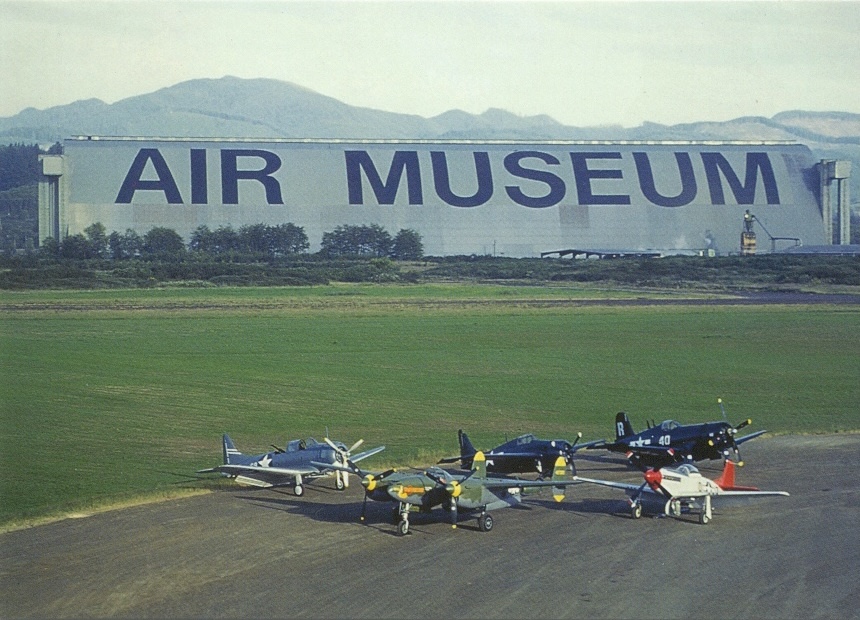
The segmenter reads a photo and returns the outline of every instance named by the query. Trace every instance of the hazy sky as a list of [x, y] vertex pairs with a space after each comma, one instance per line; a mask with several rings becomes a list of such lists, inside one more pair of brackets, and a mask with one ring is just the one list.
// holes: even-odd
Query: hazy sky
[[352, 105], [430, 117], [455, 108], [478, 114], [494, 106], [521, 115], [547, 114], [563, 124], [581, 126], [620, 124], [629, 127], [648, 121], [670, 124], [704, 120], [721, 121], [747, 115], [770, 116], [789, 109], [860, 112], [860, 1], [801, 1], [797, 0], [632, 2], [421, 0], [417, 1], [111, 0], [20, 1], [0, 0], [0, 117], [11, 116], [30, 106], [41, 109], [94, 97], [110, 103], [195, 78], [264, 77], [292, 82]]

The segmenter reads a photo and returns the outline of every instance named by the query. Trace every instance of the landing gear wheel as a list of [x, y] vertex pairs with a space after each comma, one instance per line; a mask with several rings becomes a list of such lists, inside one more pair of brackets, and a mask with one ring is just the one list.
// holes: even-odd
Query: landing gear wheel
[[409, 524], [408, 520], [401, 520], [398, 524], [398, 534], [402, 536], [407, 535], [409, 528]]
[[679, 517], [682, 511], [680, 501], [674, 499], [670, 501], [669, 506], [669, 510], [672, 516]]
[[341, 477], [337, 477], [336, 482], [336, 486], [337, 490], [342, 490], [345, 488], [345, 484], [342, 478]]
[[639, 502], [631, 506], [631, 517], [634, 519], [639, 519], [642, 515], [642, 506]]
[[483, 514], [478, 517], [479, 527], [480, 531], [485, 532], [489, 532], [493, 527], [493, 517], [489, 514]]
[[304, 492], [304, 490], [303, 486], [299, 485], [298, 485], [294, 487], [294, 492], [296, 496], [302, 496]]
[[700, 513], [699, 520], [700, 524], [705, 525], [710, 522], [710, 518], [705, 512], [701, 512], [703, 513]]

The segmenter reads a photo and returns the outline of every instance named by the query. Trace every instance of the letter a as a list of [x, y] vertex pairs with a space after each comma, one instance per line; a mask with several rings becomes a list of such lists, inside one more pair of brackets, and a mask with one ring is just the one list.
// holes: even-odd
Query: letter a
[[[159, 150], [151, 148], [142, 148], [138, 153], [131, 165], [115, 200], [116, 204], [130, 204], [134, 197], [135, 192], [139, 190], [162, 191], [169, 204], [183, 204], [179, 190], [167, 164]], [[154, 180], [145, 180], [141, 178], [148, 162], [151, 162], [158, 178]]]

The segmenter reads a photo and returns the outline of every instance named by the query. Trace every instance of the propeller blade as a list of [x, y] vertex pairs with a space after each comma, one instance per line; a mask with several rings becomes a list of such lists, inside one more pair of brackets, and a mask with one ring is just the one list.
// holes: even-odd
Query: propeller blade
[[734, 427], [735, 431], [737, 431], [751, 424], [751, 419], [746, 419], [736, 426]]
[[368, 493], [366, 492], [365, 492], [363, 501], [362, 505], [362, 509], [360, 517], [360, 521], [365, 521], [366, 506], [367, 502], [367, 497]]
[[364, 439], [360, 439], [355, 443], [347, 450], [347, 454], [350, 454], [363, 443]]
[[[651, 468], [644, 472], [646, 483], [650, 488], [656, 492], [658, 490], [664, 494], [667, 497], [671, 498], [672, 494], [662, 485], [662, 472], [658, 469]], [[642, 489], [644, 487], [640, 487], [640, 494]]]
[[463, 478], [457, 482], [458, 485], [462, 485], [474, 475], [477, 471], [476, 469], [473, 469]]
[[449, 515], [452, 526], [452, 528], [456, 528], [458, 519], [458, 501], [455, 496], [450, 499]]
[[286, 451], [285, 450], [273, 444], [270, 444], [270, 448], [271, 447], [274, 449], [275, 453], [283, 453]]
[[741, 467], [743, 466], [743, 461], [740, 455], [738, 446], [733, 436], [732, 435], [730, 442], [732, 448], [735, 455], [735, 461], [738, 466]]
[[444, 483], [440, 476], [438, 476], [435, 472], [428, 470], [424, 472], [426, 476], [433, 480], [437, 485], [441, 484], [445, 484]]

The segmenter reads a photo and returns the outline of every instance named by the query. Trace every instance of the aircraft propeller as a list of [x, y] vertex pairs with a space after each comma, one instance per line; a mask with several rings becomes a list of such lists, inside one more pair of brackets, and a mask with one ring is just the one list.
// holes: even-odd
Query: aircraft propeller
[[[719, 443], [721, 444], [725, 443], [734, 453], [735, 457], [735, 461], [738, 466], [742, 467], [744, 463], [740, 456], [739, 449], [735, 439], [736, 433], [751, 423], [751, 419], [747, 419], [734, 426], [729, 423], [721, 398], [718, 398], [718, 403], [720, 407], [726, 426], [722, 433], [724, 437]], [[713, 446], [716, 445], [712, 439], [709, 444]], [[723, 446], [715, 446], [720, 450]]]
[[578, 431], [576, 438], [569, 446], [564, 452], [563, 456], [564, 456], [567, 464], [571, 471], [573, 475], [576, 475], [576, 471], [574, 463], [574, 455], [576, 451], [576, 445], [582, 437], [582, 433]]
[[458, 519], [458, 499], [463, 490], [462, 484], [472, 476], [475, 472], [474, 470], [467, 475], [461, 480], [456, 480], [443, 470], [444, 475], [439, 475], [435, 472], [429, 470], [424, 473], [439, 485], [443, 487], [448, 496], [448, 501], [449, 517], [452, 527], [456, 528]]
[[651, 467], [645, 467], [637, 457], [631, 451], [627, 454], [629, 461], [642, 471], [645, 481], [639, 488], [633, 498], [633, 503], [637, 503], [645, 486], [649, 486], [652, 490], [661, 492], [667, 497], [671, 497], [671, 493], [662, 486], [662, 474], [659, 468]]
[[389, 469], [381, 473], [376, 475], [369, 473], [362, 475], [360, 468], [351, 461], [347, 459], [347, 464], [357, 475], [361, 477], [361, 483], [365, 490], [360, 518], [360, 521], [365, 521], [367, 499], [370, 492], [376, 488], [378, 483], [396, 471], [395, 469]]
[[[326, 436], [323, 440], [335, 451], [336, 457], [335, 457], [342, 465], [347, 465], [352, 452], [363, 443], [363, 439], [360, 439], [348, 449], [339, 446], [333, 442]], [[347, 488], [349, 483], [349, 476], [344, 472], [336, 471], [336, 475], [343, 483], [344, 488]]]
[[738, 431], [751, 423], [750, 418], [743, 421], [736, 426], [727, 425], [716, 439], [716, 441], [710, 439], [709, 445], [713, 446], [722, 451], [725, 456], [730, 449], [734, 454], [734, 460], [738, 466], [743, 466], [744, 463], [740, 455], [738, 446], [735, 437]]

